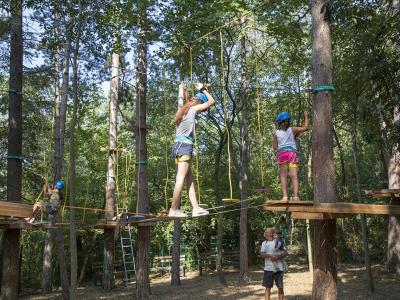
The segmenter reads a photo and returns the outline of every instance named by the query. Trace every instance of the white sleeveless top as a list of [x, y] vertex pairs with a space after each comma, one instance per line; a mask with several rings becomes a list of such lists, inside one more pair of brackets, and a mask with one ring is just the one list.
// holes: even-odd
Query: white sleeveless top
[[294, 135], [290, 126], [286, 131], [284, 130], [276, 130], [276, 133], [278, 145], [278, 150], [284, 150], [297, 151], [297, 149]]

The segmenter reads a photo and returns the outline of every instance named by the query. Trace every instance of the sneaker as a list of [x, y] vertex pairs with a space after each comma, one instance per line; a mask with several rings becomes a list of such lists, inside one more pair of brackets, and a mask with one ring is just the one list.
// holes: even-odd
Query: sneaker
[[289, 199], [289, 197], [282, 197], [282, 199], [280, 200], [284, 201], [288, 201]]
[[291, 197], [290, 200], [299, 201], [299, 197]]
[[180, 209], [175, 210], [171, 209], [170, 210], [168, 216], [171, 217], [180, 218], [184, 218], [188, 217], [188, 215], [180, 210]]
[[206, 210], [200, 207], [201, 208], [199, 208], [195, 210], [193, 210], [192, 215], [192, 217], [196, 217], [208, 215], [209, 213], [210, 212]]

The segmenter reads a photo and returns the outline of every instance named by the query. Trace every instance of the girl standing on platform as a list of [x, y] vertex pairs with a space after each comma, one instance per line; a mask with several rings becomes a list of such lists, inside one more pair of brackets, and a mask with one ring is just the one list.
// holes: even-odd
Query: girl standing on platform
[[280, 112], [276, 119], [277, 125], [277, 129], [273, 135], [272, 142], [273, 148], [278, 151], [277, 156], [277, 161], [280, 167], [280, 176], [282, 192], [283, 195], [282, 200], [289, 200], [287, 184], [287, 176], [291, 178], [293, 189], [293, 196], [290, 200], [299, 200], [299, 195], [298, 191], [299, 189], [297, 172], [298, 174], [298, 160], [296, 143], [295, 138], [308, 130], [308, 115], [306, 111], [304, 114], [304, 118], [301, 124], [301, 127], [290, 127], [291, 117], [288, 112]]
[[[195, 189], [193, 173], [192, 174], [190, 163], [192, 157], [193, 151], [194, 136], [196, 117], [198, 113], [206, 110], [215, 103], [214, 98], [208, 93], [208, 86], [204, 85], [198, 86], [200, 92], [192, 98], [192, 101], [187, 101], [183, 104], [183, 99], [178, 101], [178, 110], [175, 116], [176, 130], [176, 135], [172, 149], [172, 156], [175, 160], [177, 168], [175, 185], [173, 193], [172, 205], [170, 210], [168, 216], [184, 218], [188, 216], [186, 213], [182, 212], [179, 208], [182, 189], [185, 181], [187, 186], [189, 198], [193, 208], [192, 216], [196, 217], [210, 214], [209, 212], [200, 207], [197, 201]], [[188, 100], [187, 91], [185, 87], [184, 94], [185, 100]]]

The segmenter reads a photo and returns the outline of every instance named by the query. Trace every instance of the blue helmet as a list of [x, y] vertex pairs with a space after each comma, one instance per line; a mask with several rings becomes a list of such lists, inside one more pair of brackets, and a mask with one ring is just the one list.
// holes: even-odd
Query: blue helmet
[[64, 189], [64, 185], [63, 181], [59, 180], [56, 182], [56, 188], [60, 190], [63, 190]]
[[289, 121], [291, 120], [291, 115], [287, 112], [282, 112], [278, 114], [276, 118], [276, 122], [280, 122]]
[[204, 93], [198, 93], [197, 95], [196, 93], [196, 98], [203, 103], [207, 102], [208, 100], [208, 99]]

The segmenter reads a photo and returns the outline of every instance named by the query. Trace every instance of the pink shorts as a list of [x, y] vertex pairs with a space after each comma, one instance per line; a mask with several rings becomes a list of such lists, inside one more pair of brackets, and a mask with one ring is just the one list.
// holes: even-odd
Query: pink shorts
[[279, 151], [278, 154], [277, 160], [278, 164], [287, 164], [285, 163], [292, 164], [298, 164], [298, 161], [297, 152], [288, 150], [281, 150], [283, 151]]

